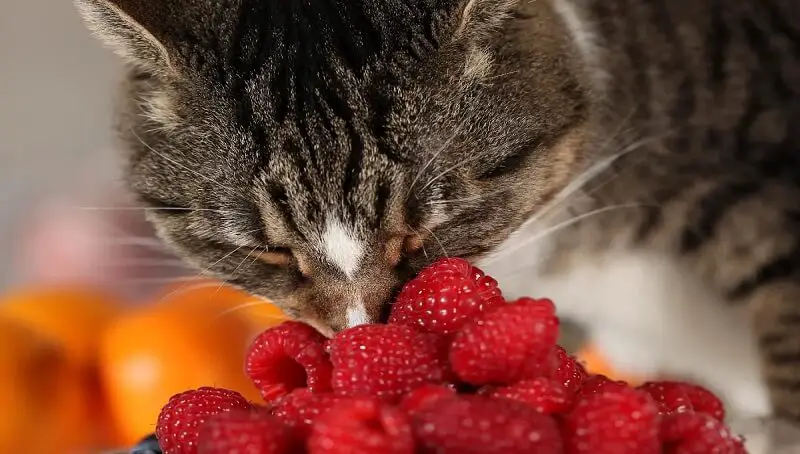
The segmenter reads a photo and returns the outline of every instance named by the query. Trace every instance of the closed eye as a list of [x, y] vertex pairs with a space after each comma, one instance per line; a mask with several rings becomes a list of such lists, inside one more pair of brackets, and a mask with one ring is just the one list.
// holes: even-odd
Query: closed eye
[[261, 261], [270, 265], [285, 267], [289, 266], [296, 261], [292, 252], [291, 249], [283, 247], [269, 247], [267, 250], [260, 252], [258, 257]]
[[507, 175], [521, 168], [528, 159], [536, 150], [540, 142], [538, 138], [527, 140], [518, 145], [510, 152], [493, 165], [481, 171], [477, 178], [480, 180], [486, 180], [496, 178]]

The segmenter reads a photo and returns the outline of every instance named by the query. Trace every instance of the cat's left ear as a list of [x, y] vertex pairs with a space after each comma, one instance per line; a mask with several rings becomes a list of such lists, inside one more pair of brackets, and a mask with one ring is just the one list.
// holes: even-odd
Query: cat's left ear
[[74, 0], [75, 5], [89, 28], [100, 40], [128, 63], [152, 73], [165, 73], [174, 71], [167, 47], [157, 36], [158, 25], [157, 14], [159, 1], [151, 2], [136, 0]]
[[519, 4], [520, 0], [466, 0], [461, 11], [460, 23], [455, 32], [457, 38], [465, 39], [471, 41], [479, 41], [487, 39], [508, 19], [510, 18], [515, 7]]

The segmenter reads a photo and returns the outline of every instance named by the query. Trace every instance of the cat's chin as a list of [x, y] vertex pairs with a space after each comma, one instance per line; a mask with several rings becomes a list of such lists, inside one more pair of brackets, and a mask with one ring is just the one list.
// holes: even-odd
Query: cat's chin
[[327, 324], [316, 319], [298, 319], [296, 320], [305, 323], [311, 326], [327, 338], [333, 338], [336, 333], [336, 331]]

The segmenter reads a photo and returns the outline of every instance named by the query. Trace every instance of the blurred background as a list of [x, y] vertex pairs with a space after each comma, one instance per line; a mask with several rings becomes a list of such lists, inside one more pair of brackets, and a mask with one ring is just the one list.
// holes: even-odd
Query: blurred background
[[196, 279], [165, 252], [142, 221], [142, 214], [121, 191], [118, 153], [112, 130], [112, 105], [122, 69], [115, 57], [88, 34], [70, 1], [0, 0], [0, 183], [0, 371], [0, 452], [31, 454], [95, 453], [132, 444], [153, 430], [159, 409], [173, 393], [208, 384], [235, 389], [254, 401], [260, 397], [242, 372], [245, 348], [256, 333], [282, 319], [275, 308], [215, 282]]
[[19, 232], [33, 216], [35, 212], [49, 197], [84, 191], [89, 194], [106, 190], [117, 181], [117, 165], [110, 125], [110, 116], [114, 86], [121, 72], [115, 57], [102, 48], [88, 35], [69, 1], [23, 0], [1, 0], [4, 13], [0, 17], [0, 163], [0, 251], [5, 251], [0, 257], [0, 284], [6, 285], [24, 278], [16, 267], [21, 258], [10, 252], [17, 250]]
[[[0, 0], [0, 187], [0, 453], [43, 454], [89, 454], [133, 444], [153, 430], [159, 409], [173, 393], [208, 384], [238, 390], [253, 401], [260, 398], [243, 373], [244, 350], [254, 335], [284, 318], [275, 307], [212, 281], [198, 278], [169, 256], [143, 221], [143, 213], [127, 198], [119, 180], [120, 164], [112, 127], [112, 106], [122, 69], [116, 57], [94, 40], [83, 26], [70, 1], [26, 0]], [[590, 346], [580, 352], [593, 371], [613, 375]], [[580, 338], [568, 329], [567, 343], [580, 348]]]

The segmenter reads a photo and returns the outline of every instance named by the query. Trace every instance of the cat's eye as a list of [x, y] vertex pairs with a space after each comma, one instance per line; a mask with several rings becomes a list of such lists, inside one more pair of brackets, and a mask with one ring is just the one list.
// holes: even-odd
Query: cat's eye
[[421, 249], [425, 240], [418, 235], [397, 235], [391, 237], [386, 244], [386, 260], [392, 267], [396, 266], [405, 258], [412, 255]]
[[279, 248], [272, 248], [260, 253], [258, 257], [261, 261], [274, 266], [290, 266], [294, 260], [293, 252], [288, 248], [277, 247]]
[[303, 260], [301, 256], [295, 254], [290, 248], [282, 247], [270, 247], [268, 251], [262, 252], [259, 255], [259, 259], [268, 264], [282, 267], [291, 268], [298, 272], [304, 278], [309, 278], [311, 272], [306, 261]]

